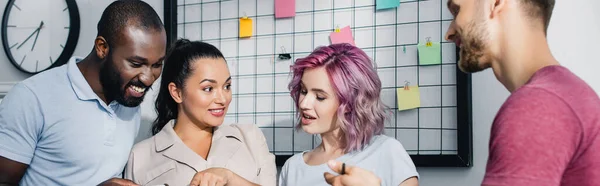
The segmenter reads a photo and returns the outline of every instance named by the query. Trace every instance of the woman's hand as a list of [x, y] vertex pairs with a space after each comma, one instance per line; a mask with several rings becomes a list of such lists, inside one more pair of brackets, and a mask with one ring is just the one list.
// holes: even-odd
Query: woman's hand
[[231, 176], [231, 172], [227, 169], [223, 168], [210, 168], [205, 170], [204, 170], [195, 174], [191, 181], [190, 186], [223, 186], [227, 185]]
[[[325, 172], [324, 176], [328, 184], [335, 186], [381, 186], [381, 180], [376, 175], [371, 172], [357, 167], [346, 165], [342, 169], [342, 163], [340, 162], [332, 160], [328, 162], [329, 167], [334, 171], [341, 175], [335, 176], [330, 173]], [[344, 174], [340, 173], [344, 172]], [[344, 169], [344, 171], [341, 170]]]
[[105, 181], [99, 184], [99, 186], [139, 186], [130, 180], [123, 179], [117, 178], [112, 178], [110, 179]]

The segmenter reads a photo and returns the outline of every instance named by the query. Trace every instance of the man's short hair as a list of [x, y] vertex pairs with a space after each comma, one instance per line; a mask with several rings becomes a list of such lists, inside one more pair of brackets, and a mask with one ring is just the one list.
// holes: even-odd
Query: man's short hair
[[555, 3], [555, 0], [520, 0], [520, 2], [523, 6], [524, 10], [530, 18], [537, 21], [537, 20], [541, 20], [543, 24], [544, 28], [544, 32], [547, 32], [547, 30], [552, 14]]
[[164, 30], [164, 26], [160, 18], [152, 7], [148, 4], [139, 0], [119, 0], [112, 3], [105, 9], [97, 26], [97, 36], [101, 36], [105, 38], [110, 47], [114, 47], [116, 42], [120, 40], [122, 36], [120, 32], [128, 26], [134, 26], [142, 29], [146, 31], [160, 31]]

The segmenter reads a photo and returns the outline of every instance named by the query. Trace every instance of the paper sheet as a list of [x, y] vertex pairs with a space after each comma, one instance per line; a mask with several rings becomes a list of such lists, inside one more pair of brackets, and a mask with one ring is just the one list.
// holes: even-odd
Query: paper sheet
[[295, 11], [295, 0], [275, 0], [275, 18], [283, 18], [294, 17], [296, 12]]
[[239, 21], [239, 36], [240, 38], [251, 37], [252, 35], [253, 26], [252, 19], [247, 17], [241, 17]]
[[376, 8], [377, 10], [386, 9], [394, 8], [399, 6], [400, 4], [400, 0], [376, 0]]
[[397, 88], [397, 90], [398, 110], [402, 111], [403, 110], [407, 110], [416, 108], [420, 107], [420, 96], [419, 87], [417, 86], [409, 86], [409, 90], [405, 90], [404, 87], [400, 88]]
[[424, 43], [418, 45], [418, 52], [419, 64], [422, 65], [434, 65], [441, 64], [441, 44], [438, 42], [433, 42], [432, 41], [431, 46], [428, 46]]
[[347, 27], [341, 28], [339, 32], [332, 32], [330, 35], [331, 44], [343, 43], [347, 43], [351, 44], [355, 46], [355, 42], [350, 29], [350, 26], [345, 26]]

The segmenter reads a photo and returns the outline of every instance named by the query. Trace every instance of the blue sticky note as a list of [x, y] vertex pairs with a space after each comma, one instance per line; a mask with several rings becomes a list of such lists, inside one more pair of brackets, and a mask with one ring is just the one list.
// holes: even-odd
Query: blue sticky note
[[423, 43], [418, 45], [418, 52], [419, 64], [422, 65], [434, 65], [441, 64], [441, 44], [438, 42], [431, 42], [431, 44], [429, 47], [427, 44], [423, 44]]
[[394, 8], [399, 6], [400, 4], [400, 0], [376, 0], [376, 8], [377, 10], [386, 9]]

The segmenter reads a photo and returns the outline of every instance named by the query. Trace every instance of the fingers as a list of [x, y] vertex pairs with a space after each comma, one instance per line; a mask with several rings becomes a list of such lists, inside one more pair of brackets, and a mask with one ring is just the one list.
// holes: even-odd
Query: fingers
[[208, 184], [208, 186], [224, 186], [225, 184], [225, 182], [220, 178], [215, 177], [215, 179], [209, 179]]
[[217, 179], [215, 185], [216, 186], [225, 186], [226, 185], [226, 181], [225, 181], [222, 179]]
[[206, 185], [202, 185], [201, 183], [201, 186], [216, 186], [216, 180], [214, 179], [208, 179], [204, 182], [206, 182]]
[[333, 174], [326, 172], [325, 171], [324, 175], [326, 182], [331, 185], [333, 184], [336, 177], [336, 176], [333, 175]]
[[329, 185], [336, 186], [343, 186], [342, 180], [343, 176], [336, 176], [330, 173], [326, 172], [324, 175], [326, 181]]
[[332, 170], [337, 173], [341, 173], [341, 165], [342, 163], [338, 161], [333, 160], [329, 160], [331, 161], [328, 161], [328, 165], [330, 168]]
[[210, 181], [210, 179], [203, 178], [202, 177], [201, 182], [199, 186], [212, 186], [214, 185], [209, 185]]
[[223, 186], [227, 183], [226, 182], [222, 177], [214, 175], [214, 174], [199, 172], [200, 173], [196, 173], [189, 185], [190, 186]]
[[131, 186], [140, 186], [132, 181], [128, 180], [126, 180], [127, 182], [128, 183], [124, 185]]
[[201, 184], [201, 180], [202, 174], [201, 172], [197, 173], [196, 173], [192, 179], [189, 185], [192, 186], [199, 186]]
[[215, 186], [219, 185], [216, 183], [220, 180], [217, 177], [209, 175], [208, 174], [206, 178], [203, 178], [202, 183], [201, 182], [200, 186]]
[[130, 180], [115, 178], [113, 178], [109, 180], [102, 184], [100, 185], [113, 185], [130, 186], [137, 186], [139, 185], [135, 183]]
[[328, 161], [328, 166], [335, 172], [339, 174], [348, 174], [351, 172], [352, 166], [347, 165], [341, 162], [333, 160], [329, 160], [331, 161]]

